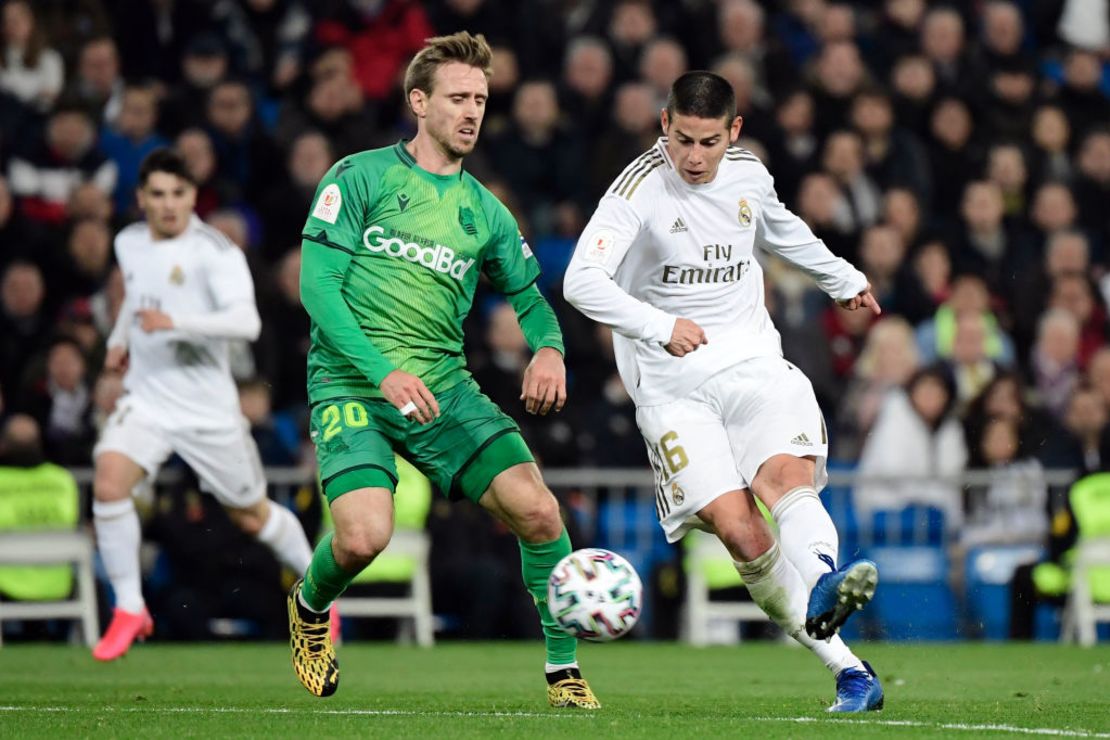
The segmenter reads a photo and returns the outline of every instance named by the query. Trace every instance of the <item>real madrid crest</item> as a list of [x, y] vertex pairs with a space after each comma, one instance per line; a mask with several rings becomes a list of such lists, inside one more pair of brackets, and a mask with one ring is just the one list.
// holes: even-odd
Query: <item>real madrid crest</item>
[[180, 265], [175, 265], [171, 271], [169, 278], [169, 283], [180, 286], [185, 282], [185, 274]]
[[740, 225], [745, 228], [750, 226], [752, 222], [752, 212], [750, 206], [745, 198], [741, 198], [738, 203], [738, 220]]
[[683, 489], [679, 486], [677, 482], [672, 482], [671, 487], [672, 500], [676, 506], [681, 506], [685, 499], [685, 494]]

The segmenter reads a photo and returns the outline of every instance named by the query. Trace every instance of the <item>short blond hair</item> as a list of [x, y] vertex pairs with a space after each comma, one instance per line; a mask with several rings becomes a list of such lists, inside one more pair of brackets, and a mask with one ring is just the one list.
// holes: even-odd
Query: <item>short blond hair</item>
[[404, 81], [404, 90], [407, 102], [413, 89], [419, 89], [428, 94], [432, 92], [435, 71], [441, 66], [453, 62], [457, 62], [481, 69], [488, 80], [492, 74], [492, 51], [483, 34], [473, 35], [466, 31], [461, 31], [454, 34], [426, 39], [424, 48], [416, 54], [408, 66]]

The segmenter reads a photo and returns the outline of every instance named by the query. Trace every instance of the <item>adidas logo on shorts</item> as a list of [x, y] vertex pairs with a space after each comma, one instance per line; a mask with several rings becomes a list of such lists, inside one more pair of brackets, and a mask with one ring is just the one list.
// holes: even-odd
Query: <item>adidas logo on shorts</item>
[[809, 439], [807, 435], [804, 432], [794, 437], [791, 441], [791, 444], [802, 446], [808, 446], [812, 447], [813, 443]]

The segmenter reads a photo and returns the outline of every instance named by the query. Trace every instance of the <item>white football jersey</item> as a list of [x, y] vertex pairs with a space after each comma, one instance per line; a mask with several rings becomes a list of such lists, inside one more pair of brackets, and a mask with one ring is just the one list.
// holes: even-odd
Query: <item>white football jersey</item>
[[[847, 261], [832, 254], [803, 221], [780, 203], [767, 168], [749, 151], [730, 145], [712, 182], [688, 185], [675, 170], [663, 138], [622, 172], [602, 200], [579, 240], [564, 280], [565, 298], [590, 318], [613, 327], [617, 366], [628, 392], [639, 406], [663, 404], [686, 395], [721, 369], [755, 356], [781, 355], [781, 340], [765, 307], [763, 272], [753, 253], [757, 246], [802, 268], [831, 297], [840, 301], [858, 295], [867, 285], [866, 277]], [[674, 357], [664, 349], [678, 317], [695, 321], [705, 332], [709, 343], [682, 358]]]
[[[125, 283], [125, 303], [109, 344], [127, 344], [130, 362], [123, 382], [130, 401], [142, 408], [167, 429], [227, 427], [241, 423], [238, 393], [229, 368], [228, 338], [235, 336], [256, 339], [259, 325], [252, 279], [243, 252], [218, 231], [193, 215], [184, 233], [172, 239], [153, 240], [146, 222], [133, 223], [116, 235], [115, 252]], [[136, 311], [155, 308], [170, 315], [176, 327], [170, 331], [143, 332]], [[226, 324], [234, 306], [237, 326], [213, 328], [211, 319], [222, 315]]]

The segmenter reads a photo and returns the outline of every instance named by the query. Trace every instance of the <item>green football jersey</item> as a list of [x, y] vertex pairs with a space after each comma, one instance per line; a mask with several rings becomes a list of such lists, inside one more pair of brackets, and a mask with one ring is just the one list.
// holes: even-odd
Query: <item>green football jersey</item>
[[[450, 387], [470, 376], [465, 366], [462, 324], [471, 307], [480, 273], [485, 273], [495, 288], [508, 296], [526, 289], [539, 277], [539, 266], [507, 208], [465, 170], [453, 175], [436, 175], [419, 168], [402, 141], [390, 147], [366, 151], [343, 158], [322, 178], [302, 235], [307, 249], [338, 249], [351, 255], [341, 295], [364, 334], [395, 368], [418, 376], [432, 392]], [[330, 340], [314, 321], [308, 358], [308, 385], [310, 402], [345, 396], [381, 397], [379, 389]]]

